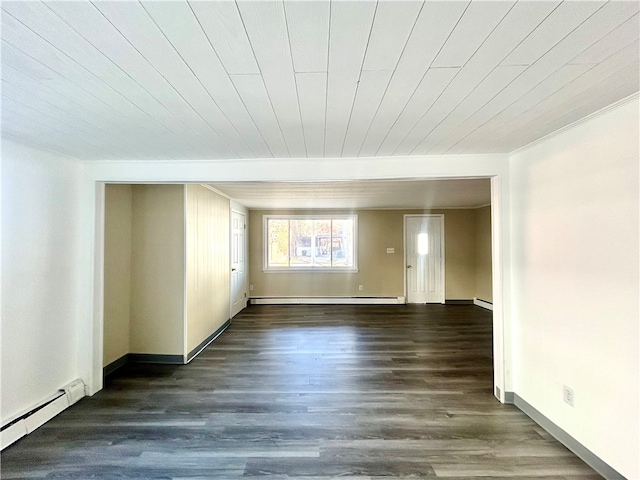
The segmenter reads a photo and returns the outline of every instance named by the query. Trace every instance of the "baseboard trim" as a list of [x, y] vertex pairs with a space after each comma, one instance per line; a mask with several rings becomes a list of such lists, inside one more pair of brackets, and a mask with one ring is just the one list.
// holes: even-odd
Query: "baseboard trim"
[[485, 300], [480, 299], [476, 297], [474, 297], [473, 302], [474, 305], [493, 311], [493, 305], [492, 303]]
[[513, 403], [517, 407], [566, 447], [607, 480], [626, 480], [626, 478], [605, 462], [565, 431], [550, 420], [518, 395], [512, 392], [507, 392], [513, 395]]
[[128, 354], [128, 361], [132, 363], [146, 363], [169, 364], [184, 364], [184, 359], [183, 355], [155, 354], [132, 354]]
[[129, 362], [129, 354], [126, 354], [112, 362], [103, 368], [103, 378], [106, 378], [111, 375], [124, 366]]
[[228, 319], [225, 323], [214, 332], [210, 335], [187, 355], [187, 359], [186, 363], [188, 363], [192, 360], [198, 355], [212, 342], [217, 338], [229, 327], [231, 323], [231, 319]]
[[473, 305], [474, 301], [473, 300], [461, 299], [446, 299], [445, 301], [445, 305]]
[[39, 405], [18, 417], [11, 420], [0, 429], [0, 450], [3, 450], [23, 437], [31, 433], [48, 421], [77, 402], [85, 396], [85, 385], [82, 380], [78, 379], [73, 382], [63, 387], [51, 397], [44, 401]]
[[513, 405], [515, 401], [515, 396], [514, 392], [506, 391], [505, 392], [504, 404], [509, 404]]
[[183, 364], [188, 363], [230, 326], [232, 320], [228, 319], [223, 325], [210, 335], [187, 355], [186, 359], [181, 355], [147, 354], [134, 354], [132, 353], [126, 354], [103, 368], [103, 379], [111, 375], [124, 366], [129, 363], [146, 363], [169, 364]]
[[251, 304], [277, 305], [290, 304], [406, 304], [405, 297], [251, 297], [249, 300]]

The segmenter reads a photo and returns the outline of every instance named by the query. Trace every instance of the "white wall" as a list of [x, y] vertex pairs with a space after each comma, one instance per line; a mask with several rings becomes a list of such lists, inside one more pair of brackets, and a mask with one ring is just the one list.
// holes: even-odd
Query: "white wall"
[[[639, 111], [637, 99], [538, 143], [513, 155], [511, 159], [511, 235], [513, 317], [514, 387], [517, 394], [627, 478], [640, 478], [639, 363]], [[575, 404], [573, 408], [563, 403], [562, 390], [564, 384], [574, 389]]]
[[[90, 245], [92, 227], [78, 201], [85, 193], [84, 166], [78, 161], [2, 141], [2, 288], [1, 389], [2, 393], [1, 412], [2, 423], [27, 410], [54, 394], [62, 386], [88, 372], [86, 353], [79, 345], [87, 340], [87, 330], [82, 322], [90, 326], [90, 317], [85, 308], [92, 297], [80, 288], [88, 284], [86, 250]], [[84, 359], [85, 369], [79, 368], [80, 358]]]

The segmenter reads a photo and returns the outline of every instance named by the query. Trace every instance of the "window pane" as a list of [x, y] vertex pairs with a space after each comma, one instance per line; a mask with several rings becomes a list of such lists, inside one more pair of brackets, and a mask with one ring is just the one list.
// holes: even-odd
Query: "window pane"
[[331, 219], [323, 219], [321, 220], [314, 220], [314, 231], [316, 250], [314, 265], [321, 266], [331, 266]]
[[357, 217], [352, 216], [333, 219], [329, 217], [316, 216], [306, 217], [293, 215], [289, 216], [275, 217], [265, 216], [266, 220], [265, 244], [266, 255], [265, 268], [284, 270], [291, 269], [344, 270], [357, 268], [355, 239], [357, 235], [356, 229]]
[[418, 234], [418, 254], [421, 255], [427, 255], [429, 252], [429, 244], [428, 233], [422, 233]]
[[280, 219], [268, 219], [268, 266], [280, 267], [289, 265], [289, 258], [288, 254], [289, 246], [289, 221]]
[[303, 220], [292, 219], [290, 222], [290, 246], [291, 250], [290, 255], [292, 266], [309, 266], [312, 264], [313, 252], [312, 246], [313, 226], [313, 221], [301, 219]]
[[332, 266], [348, 267], [353, 266], [353, 254], [354, 250], [353, 245], [353, 219], [334, 219], [332, 222]]

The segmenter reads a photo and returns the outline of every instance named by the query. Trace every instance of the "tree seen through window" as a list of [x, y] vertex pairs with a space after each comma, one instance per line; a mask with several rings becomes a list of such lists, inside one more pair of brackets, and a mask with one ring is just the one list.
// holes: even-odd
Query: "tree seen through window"
[[279, 217], [266, 217], [267, 243], [267, 268], [343, 268], [350, 269], [355, 268], [354, 241], [355, 233], [355, 216], [333, 218], [329, 217], [315, 218], [307, 218], [291, 216], [287, 218]]

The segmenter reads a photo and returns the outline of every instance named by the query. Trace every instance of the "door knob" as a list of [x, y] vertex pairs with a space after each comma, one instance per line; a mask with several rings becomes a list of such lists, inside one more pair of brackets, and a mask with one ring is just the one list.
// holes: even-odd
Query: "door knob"
[[237, 270], [235, 269], [237, 268], [232, 268], [231, 270], [232, 272]]
[[413, 267], [411, 265], [407, 265], [406, 268], [408, 268], [408, 269]]

